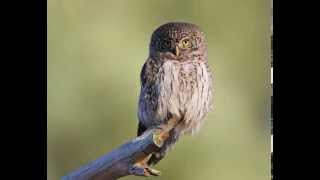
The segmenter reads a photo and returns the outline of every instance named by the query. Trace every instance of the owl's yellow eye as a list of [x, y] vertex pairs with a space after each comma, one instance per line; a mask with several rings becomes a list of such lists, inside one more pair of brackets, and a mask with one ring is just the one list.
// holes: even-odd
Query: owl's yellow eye
[[183, 48], [190, 48], [191, 47], [191, 43], [190, 39], [184, 39], [180, 42], [180, 46]]
[[189, 40], [183, 40], [182, 42], [184, 46], [187, 46], [189, 44]]

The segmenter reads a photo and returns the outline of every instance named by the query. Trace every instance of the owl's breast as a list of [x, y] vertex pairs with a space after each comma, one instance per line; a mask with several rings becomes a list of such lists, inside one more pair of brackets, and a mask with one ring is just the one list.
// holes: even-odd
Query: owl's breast
[[202, 123], [204, 118], [210, 109], [212, 98], [212, 82], [210, 73], [207, 68], [209, 67], [203, 62], [188, 62], [180, 63], [172, 62], [168, 62], [163, 64], [159, 74], [158, 83], [159, 99], [158, 108], [160, 116], [163, 116], [165, 114], [170, 113], [180, 118], [183, 124], [183, 131], [192, 133], [198, 130]]

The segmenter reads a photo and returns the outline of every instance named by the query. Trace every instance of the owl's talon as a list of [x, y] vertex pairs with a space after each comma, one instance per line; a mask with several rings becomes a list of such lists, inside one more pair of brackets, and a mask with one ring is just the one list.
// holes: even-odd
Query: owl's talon
[[154, 136], [158, 137], [159, 141], [163, 141], [162, 142], [169, 137], [169, 133], [166, 126], [162, 125], [160, 125], [156, 127], [154, 133], [153, 132]]
[[150, 173], [150, 175], [156, 176], [160, 176], [161, 175], [161, 171], [148, 167], [144, 168]]
[[147, 167], [136, 165], [132, 166], [129, 170], [130, 174], [137, 176], [143, 176], [148, 177], [152, 175], [153, 176], [160, 176], [161, 174], [161, 172], [155, 169], [153, 169], [149, 167], [145, 166]]
[[153, 140], [154, 144], [158, 146], [158, 147], [162, 147], [163, 143], [164, 145], [164, 140], [162, 136], [163, 136], [163, 134], [160, 130], [156, 130], [153, 134]]
[[151, 175], [146, 169], [146, 168], [139, 166], [133, 165], [135, 166], [132, 166], [129, 170], [130, 174], [137, 176], [146, 176], [146, 177]]

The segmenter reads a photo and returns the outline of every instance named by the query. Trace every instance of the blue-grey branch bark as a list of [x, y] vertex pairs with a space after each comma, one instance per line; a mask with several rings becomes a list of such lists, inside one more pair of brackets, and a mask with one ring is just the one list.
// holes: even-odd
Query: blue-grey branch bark
[[174, 119], [168, 121], [168, 123], [160, 128], [151, 129], [147, 131], [143, 134], [124, 144], [103, 156], [91, 162], [63, 177], [62, 176], [62, 180], [114, 180], [124, 176], [131, 175], [144, 176], [144, 169], [140, 169], [135, 166], [138, 160], [143, 158], [159, 150], [159, 149], [168, 136], [169, 133], [176, 123]]

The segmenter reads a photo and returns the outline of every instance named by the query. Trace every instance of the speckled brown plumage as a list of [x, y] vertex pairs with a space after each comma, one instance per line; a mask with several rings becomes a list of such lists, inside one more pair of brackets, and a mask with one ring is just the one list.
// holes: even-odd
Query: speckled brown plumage
[[161, 26], [154, 31], [151, 38], [149, 50], [149, 56], [143, 66], [140, 77], [141, 81], [141, 88], [138, 111], [139, 124], [138, 129], [138, 135], [142, 134], [146, 129], [160, 125], [170, 118], [175, 118], [179, 120], [179, 124], [175, 127], [173, 132], [165, 143], [160, 152], [153, 155], [148, 163], [154, 165], [165, 156], [166, 153], [179, 138], [182, 134], [193, 134], [199, 130], [208, 112], [212, 109], [213, 101], [213, 88], [212, 75], [209, 68], [207, 60], [207, 47], [205, 38], [203, 33], [196, 25], [188, 23], [168, 23]]

